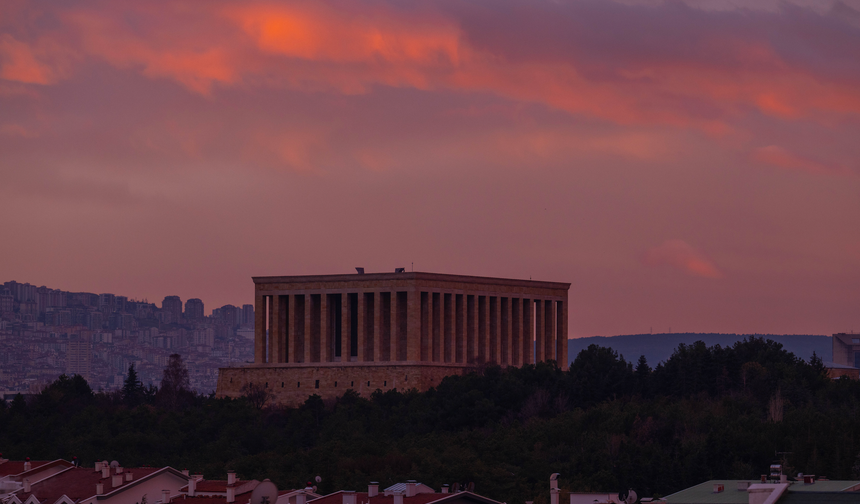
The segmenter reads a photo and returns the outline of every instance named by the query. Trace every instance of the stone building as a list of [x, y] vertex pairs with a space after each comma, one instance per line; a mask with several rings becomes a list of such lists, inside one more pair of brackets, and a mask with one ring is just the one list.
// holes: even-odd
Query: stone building
[[444, 376], [461, 373], [483, 363], [516, 366], [548, 360], [556, 360], [561, 367], [567, 369], [568, 283], [534, 281], [401, 271], [393, 273], [268, 277], [255, 277], [255, 361], [252, 365], [220, 369], [217, 390], [218, 396], [240, 396], [244, 386], [254, 384], [268, 390], [275, 401], [287, 404], [301, 403], [312, 393], [326, 398], [341, 395], [350, 388], [364, 395], [391, 388], [424, 390], [439, 383]]

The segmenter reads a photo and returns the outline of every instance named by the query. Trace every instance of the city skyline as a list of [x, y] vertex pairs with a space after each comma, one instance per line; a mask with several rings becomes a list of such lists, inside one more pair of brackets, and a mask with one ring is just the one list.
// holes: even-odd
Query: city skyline
[[0, 4], [0, 213], [6, 216], [0, 262], [2, 277], [79, 292], [120, 292], [157, 302], [170, 295], [203, 299], [207, 307], [250, 303], [254, 276], [352, 273], [357, 266], [370, 272], [415, 271], [570, 283], [569, 337], [657, 332], [828, 334], [860, 330], [860, 92], [860, 1], [814, 1], [643, 0], [535, 2], [524, 0], [402, 4], [385, 0], [248, 2], [238, 5], [224, 0], [127, 4], [108, 2], [12, 2]]

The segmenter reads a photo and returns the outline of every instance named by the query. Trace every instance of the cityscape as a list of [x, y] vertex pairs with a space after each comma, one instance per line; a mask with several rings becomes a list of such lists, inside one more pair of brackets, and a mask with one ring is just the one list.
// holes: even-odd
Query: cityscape
[[193, 298], [183, 301], [177, 296], [166, 296], [160, 304], [111, 293], [72, 292], [8, 280], [0, 286], [0, 391], [7, 398], [19, 392], [34, 394], [62, 374], [83, 376], [93, 389], [109, 391], [121, 388], [129, 367], [133, 365], [144, 384], [159, 384], [170, 354], [180, 353], [188, 368], [191, 387], [203, 394], [215, 392], [218, 368], [253, 361], [254, 306], [248, 303], [240, 307], [228, 305], [213, 309], [207, 315], [202, 299]]
[[0, 0], [0, 504], [860, 504], [860, 0], [152, 0]]

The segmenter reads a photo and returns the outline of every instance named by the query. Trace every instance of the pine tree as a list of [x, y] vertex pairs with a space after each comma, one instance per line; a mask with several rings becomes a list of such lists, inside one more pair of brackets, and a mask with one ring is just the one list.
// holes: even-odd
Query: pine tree
[[139, 379], [133, 363], [129, 367], [127, 376], [124, 382], [122, 392], [123, 400], [128, 406], [133, 408], [141, 403], [144, 395], [144, 387]]

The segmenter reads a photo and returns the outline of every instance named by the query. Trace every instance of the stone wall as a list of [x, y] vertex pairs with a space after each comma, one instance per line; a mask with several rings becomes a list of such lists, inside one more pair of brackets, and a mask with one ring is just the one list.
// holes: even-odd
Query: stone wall
[[377, 389], [384, 391], [395, 389], [402, 391], [413, 389], [424, 391], [439, 384], [445, 376], [462, 374], [471, 370], [473, 366], [459, 365], [413, 364], [321, 364], [317, 363], [305, 365], [298, 364], [282, 365], [256, 365], [220, 369], [216, 393], [218, 397], [239, 397], [243, 395], [243, 386], [252, 383], [261, 385], [271, 393], [273, 402], [289, 406], [301, 405], [310, 395], [316, 394], [325, 399], [332, 399], [342, 395], [351, 388], [364, 397], [368, 397]]

